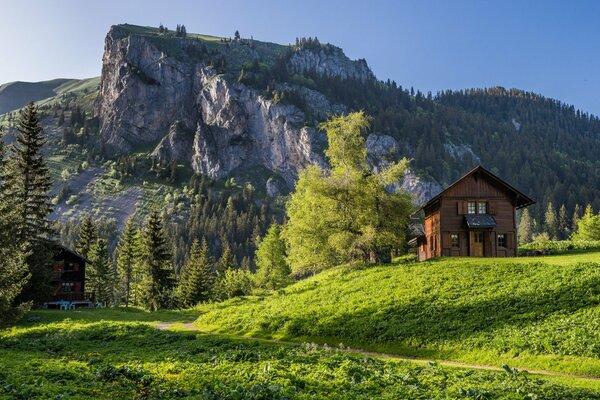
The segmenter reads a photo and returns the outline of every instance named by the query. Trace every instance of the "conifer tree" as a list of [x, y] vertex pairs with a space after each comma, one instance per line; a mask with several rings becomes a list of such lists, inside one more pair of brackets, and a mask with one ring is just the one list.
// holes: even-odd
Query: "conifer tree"
[[555, 209], [552, 202], [549, 202], [546, 211], [544, 215], [544, 229], [547, 234], [551, 240], [556, 240], [557, 238], [558, 227], [558, 223]]
[[561, 240], [568, 238], [570, 231], [569, 227], [567, 211], [565, 206], [566, 205], [562, 204], [559, 210], [558, 223], [558, 238]]
[[117, 261], [118, 272], [122, 289], [123, 289], [126, 309], [129, 305], [132, 286], [136, 277], [136, 264], [139, 255], [138, 238], [138, 231], [134, 225], [132, 216], [127, 221], [122, 235], [119, 241], [117, 249], [118, 252]]
[[53, 229], [49, 216], [52, 210], [48, 193], [51, 186], [49, 172], [42, 153], [42, 149], [45, 143], [45, 139], [38, 115], [38, 110], [31, 101], [20, 113], [15, 140], [9, 160], [11, 172], [14, 179], [9, 204], [18, 204], [19, 214], [13, 221], [17, 230], [14, 239], [19, 243], [23, 245], [27, 253], [26, 259], [31, 277], [21, 294], [21, 298], [41, 302], [46, 300], [53, 290], [50, 284], [51, 261], [53, 257], [53, 246], [52, 239]]
[[572, 232], [576, 232], [578, 228], [578, 222], [581, 217], [581, 209], [579, 205], [580, 204], [576, 204], [574, 208], [573, 216], [571, 220], [571, 230]]
[[13, 155], [11, 161], [16, 181], [16, 198], [21, 201], [21, 218], [23, 222], [19, 236], [22, 241], [27, 242], [46, 241], [53, 232], [51, 223], [48, 218], [52, 210], [48, 194], [51, 184], [49, 172], [42, 154], [42, 148], [45, 143], [45, 139], [36, 108], [33, 103], [29, 103], [21, 112], [17, 128], [16, 143], [12, 148]]
[[184, 306], [191, 307], [210, 298], [212, 286], [212, 259], [210, 255], [207, 243], [205, 239], [203, 239], [201, 247], [195, 239], [190, 250], [190, 255], [183, 269], [181, 276], [178, 290], [180, 299]]
[[151, 211], [142, 233], [140, 261], [143, 272], [142, 293], [142, 303], [148, 310], [153, 311], [167, 307], [171, 299], [173, 284], [173, 276], [174, 272], [171, 263], [171, 256], [168, 250], [167, 242], [159, 213], [156, 209]]
[[528, 243], [532, 241], [533, 233], [533, 222], [529, 213], [528, 209], [525, 209], [522, 213], [519, 223], [518, 231], [518, 235], [519, 243], [523, 244]]
[[281, 231], [279, 225], [275, 223], [271, 225], [265, 237], [259, 244], [256, 253], [256, 263], [258, 270], [256, 276], [257, 285], [264, 288], [272, 290], [278, 289], [286, 286], [291, 282], [290, 275], [291, 271], [287, 263], [286, 258], [285, 244], [281, 236]]
[[111, 262], [107, 242], [105, 239], [98, 239], [90, 249], [89, 256], [91, 262], [86, 271], [86, 284], [89, 291], [94, 293], [96, 301], [106, 304], [112, 303], [114, 296], [115, 274]]
[[216, 267], [216, 271], [218, 276], [222, 276], [227, 270], [232, 269], [237, 269], [237, 264], [233, 255], [231, 252], [230, 246], [228, 242], [224, 241], [222, 254], [218, 262]]
[[25, 251], [14, 239], [17, 232], [14, 222], [20, 214], [16, 204], [11, 203], [11, 194], [13, 181], [7, 163], [2, 131], [0, 129], [0, 316], [0, 329], [6, 328], [20, 318], [23, 313], [29, 309], [30, 303], [15, 304], [15, 300], [20, 294], [30, 276], [25, 261]]
[[81, 255], [85, 257], [89, 257], [91, 249], [96, 243], [98, 239], [98, 234], [97, 229], [90, 215], [88, 215], [82, 219], [78, 242], [77, 240], [76, 251]]

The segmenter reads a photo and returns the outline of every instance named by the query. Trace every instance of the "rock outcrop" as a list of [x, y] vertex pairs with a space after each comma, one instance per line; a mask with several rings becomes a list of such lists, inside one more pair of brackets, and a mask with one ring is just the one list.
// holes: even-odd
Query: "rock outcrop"
[[[232, 83], [200, 61], [185, 61], [166, 55], [147, 37], [130, 34], [117, 26], [112, 28], [106, 39], [100, 93], [94, 109], [101, 122], [100, 132], [108, 148], [117, 153], [127, 152], [142, 144], [159, 143], [153, 154], [166, 163], [172, 158], [182, 161], [189, 160], [195, 171], [216, 178], [222, 178], [241, 168], [245, 169], [261, 166], [280, 174], [291, 186], [299, 169], [311, 163], [323, 163], [323, 157], [313, 150], [313, 142], [323, 140], [314, 130], [303, 126], [304, 114], [296, 106], [277, 104], [261, 96], [257, 91], [239, 83]], [[177, 130], [170, 129], [174, 121], [178, 121]], [[180, 132], [193, 131], [191, 136]]]
[[[107, 150], [117, 153], [131, 152], [140, 146], [156, 145], [152, 155], [165, 165], [172, 160], [190, 163], [195, 172], [215, 178], [223, 178], [255, 169], [270, 171], [261, 181], [269, 195], [274, 196], [291, 188], [299, 170], [312, 163], [325, 164], [322, 152], [326, 141], [324, 134], [304, 126], [305, 114], [295, 105], [278, 103], [265, 97], [258, 91], [224, 75], [219, 74], [201, 58], [186, 53], [195, 42], [177, 38], [169, 38], [169, 54], [162, 50], [156, 37], [134, 33], [120, 26], [111, 27], [106, 39], [99, 96], [95, 104], [95, 112], [100, 121], [100, 132]], [[321, 50], [297, 49], [290, 56], [288, 64], [292, 71], [300, 72], [308, 70], [340, 78], [375, 79], [365, 61], [353, 61], [347, 58], [339, 48], [325, 45]], [[301, 86], [281, 84], [281, 90], [293, 89], [304, 97], [308, 112], [320, 118], [349, 111], [344, 105], [331, 103], [321, 92]], [[367, 141], [370, 165], [377, 171], [388, 162], [399, 159], [398, 143], [391, 137], [384, 135], [370, 135]], [[412, 192], [420, 202], [437, 190], [435, 184], [421, 181], [416, 175], [408, 174], [401, 186]]]
[[339, 77], [343, 79], [350, 78], [358, 79], [363, 81], [375, 78], [372, 72], [364, 59], [354, 61], [345, 56], [341, 48], [328, 45], [317, 51], [310, 49], [301, 48], [294, 52], [290, 59], [290, 64], [293, 70], [300, 73], [311, 70], [324, 75]]
[[[376, 134], [369, 134], [366, 140], [367, 152], [367, 160], [372, 170], [376, 172], [380, 172], [392, 163], [398, 161], [401, 157], [398, 142], [392, 137], [388, 135]], [[439, 183], [432, 180], [427, 180], [420, 177], [411, 170], [408, 170], [402, 181], [398, 182], [397, 186], [407, 191], [413, 195], [413, 200], [415, 204], [422, 204], [438, 194], [442, 189]]]

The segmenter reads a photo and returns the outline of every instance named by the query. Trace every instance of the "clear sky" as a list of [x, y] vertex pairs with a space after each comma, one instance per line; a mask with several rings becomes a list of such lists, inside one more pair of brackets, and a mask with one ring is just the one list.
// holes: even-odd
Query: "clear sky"
[[180, 22], [191, 32], [231, 36], [237, 28], [244, 37], [289, 44], [300, 36], [316, 36], [323, 42], [329, 42], [342, 47], [350, 58], [365, 58], [379, 79], [389, 78], [406, 87], [435, 92], [439, 90], [495, 86], [514, 87], [539, 93], [574, 105], [578, 108], [600, 115], [600, 1], [469, 0], [359, 1], [301, 0], [297, 1], [275, 0], [232, 1], [218, 0], [144, 0], [0, 0], [0, 83], [17, 80], [36, 81], [60, 77], [79, 78], [99, 75], [105, 34], [112, 24], [125, 23], [156, 26], [161, 22], [171, 29]]

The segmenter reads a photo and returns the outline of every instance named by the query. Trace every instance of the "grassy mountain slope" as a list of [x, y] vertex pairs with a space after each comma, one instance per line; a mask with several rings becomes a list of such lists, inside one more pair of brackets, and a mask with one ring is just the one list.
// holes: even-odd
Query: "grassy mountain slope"
[[583, 253], [578, 255], [509, 259], [446, 259], [425, 263], [400, 262], [392, 265], [363, 269], [340, 267], [297, 283], [273, 295], [235, 299], [224, 303], [202, 306], [203, 313], [197, 321], [198, 327], [219, 332], [324, 342], [393, 353], [495, 365], [504, 363], [514, 366], [593, 375], [600, 378], [600, 285], [600, 253]]
[[0, 85], [0, 114], [16, 110], [22, 107], [30, 101], [37, 101], [56, 96], [58, 92], [59, 88], [78, 82], [78, 80], [70, 79], [54, 79], [54, 80], [38, 82], [12, 82]]
[[595, 390], [574, 388], [569, 384], [555, 384], [512, 370], [497, 372], [465, 369], [429, 364], [373, 358], [341, 351], [319, 349], [309, 344], [294, 345], [202, 334], [186, 331], [161, 331], [151, 326], [153, 321], [185, 321], [195, 314], [194, 310], [149, 313], [134, 309], [116, 310], [63, 311], [45, 310], [30, 313], [42, 319], [36, 324], [24, 321], [12, 330], [0, 332], [0, 398], [107, 398], [120, 399], [143, 398], [262, 399], [488, 399], [596, 399], [600, 396]]

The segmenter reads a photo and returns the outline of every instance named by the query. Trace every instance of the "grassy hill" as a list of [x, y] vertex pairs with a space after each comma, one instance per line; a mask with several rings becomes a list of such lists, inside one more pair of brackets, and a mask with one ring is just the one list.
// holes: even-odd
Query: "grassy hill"
[[2, 114], [19, 109], [30, 101], [37, 101], [50, 98], [56, 96], [59, 88], [79, 82], [79, 80], [73, 79], [55, 79], [53, 80], [38, 82], [12, 82], [0, 85], [0, 114]]
[[39, 310], [29, 314], [40, 317], [41, 321], [33, 323], [24, 320], [14, 329], [0, 332], [0, 398], [20, 399], [49, 398], [111, 398], [115, 399], [150, 398], [255, 399], [464, 399], [599, 399], [600, 395], [594, 390], [549, 382], [513, 369], [497, 372], [442, 366], [438, 364], [375, 358], [333, 349], [322, 349], [310, 344], [289, 344], [205, 334], [187, 330], [158, 330], [155, 325], [157, 321], [186, 322], [198, 314], [196, 310], [172, 311], [149, 313], [134, 309], [78, 311]]
[[444, 259], [425, 263], [399, 262], [392, 265], [364, 269], [348, 267], [339, 267], [300, 282], [272, 295], [239, 298], [223, 303], [203, 306], [197, 324], [201, 329], [234, 334], [318, 342], [413, 356], [495, 365], [506, 364], [519, 367], [551, 370], [600, 377], [600, 252], [537, 258], [500, 259]]

